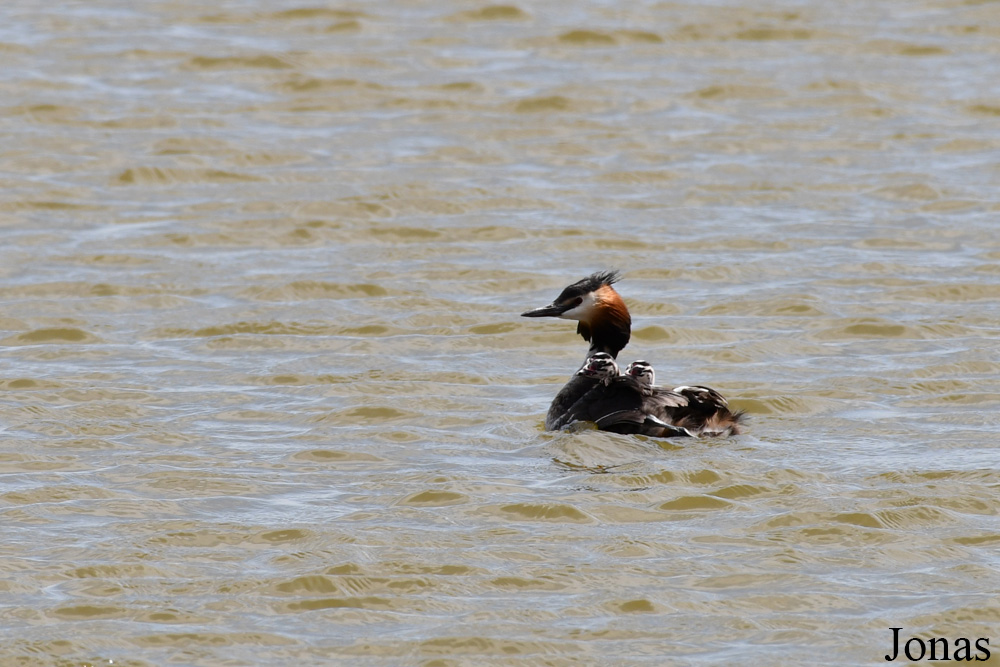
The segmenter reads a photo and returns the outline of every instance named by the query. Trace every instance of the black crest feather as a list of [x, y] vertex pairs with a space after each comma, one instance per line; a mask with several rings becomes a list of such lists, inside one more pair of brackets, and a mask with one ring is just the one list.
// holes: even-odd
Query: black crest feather
[[577, 297], [596, 291], [602, 286], [607, 285], [611, 285], [619, 281], [621, 277], [621, 272], [616, 269], [603, 271], [596, 272], [581, 280], [566, 287], [556, 300], [558, 302], [564, 302]]

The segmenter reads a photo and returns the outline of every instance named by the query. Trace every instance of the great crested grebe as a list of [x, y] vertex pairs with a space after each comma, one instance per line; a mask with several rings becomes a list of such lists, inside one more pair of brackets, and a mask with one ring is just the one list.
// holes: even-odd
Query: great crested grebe
[[578, 321], [577, 331], [590, 345], [587, 357], [580, 369], [555, 396], [546, 417], [545, 430], [558, 430], [576, 421], [594, 422], [599, 429], [620, 433], [649, 435], [658, 437], [731, 435], [739, 433], [744, 413], [731, 411], [725, 398], [713, 389], [700, 386], [682, 386], [671, 389], [655, 386], [653, 368], [647, 361], [636, 361], [628, 366], [624, 375], [620, 375], [615, 360], [618, 354], [629, 342], [631, 333], [631, 317], [624, 302], [612, 286], [620, 277], [618, 270], [595, 273], [565, 288], [551, 305], [521, 313], [526, 317], [556, 317]]

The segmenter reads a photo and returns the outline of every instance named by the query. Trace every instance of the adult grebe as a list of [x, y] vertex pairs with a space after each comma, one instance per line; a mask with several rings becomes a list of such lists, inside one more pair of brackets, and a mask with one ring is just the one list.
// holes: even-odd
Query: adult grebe
[[590, 345], [587, 358], [581, 368], [556, 395], [546, 416], [546, 430], [558, 430], [575, 421], [590, 421], [596, 423], [599, 429], [621, 433], [638, 433], [660, 437], [724, 435], [739, 434], [744, 414], [730, 410], [727, 401], [716, 390], [699, 386], [684, 386], [668, 389], [654, 385], [653, 367], [646, 361], [637, 361], [630, 364], [625, 375], [619, 375], [614, 359], [630, 340], [631, 319], [627, 306], [612, 286], [621, 277], [617, 270], [596, 273], [566, 287], [551, 305], [521, 313], [526, 317], [556, 317], [578, 321], [577, 331]]

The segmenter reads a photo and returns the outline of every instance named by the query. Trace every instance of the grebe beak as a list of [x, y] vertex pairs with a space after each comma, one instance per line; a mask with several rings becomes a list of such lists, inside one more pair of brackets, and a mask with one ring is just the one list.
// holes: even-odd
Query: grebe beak
[[553, 303], [553, 304], [543, 307], [530, 310], [520, 314], [524, 317], [557, 317], [573, 307], [572, 304], [566, 305], [567, 304], [561, 305]]

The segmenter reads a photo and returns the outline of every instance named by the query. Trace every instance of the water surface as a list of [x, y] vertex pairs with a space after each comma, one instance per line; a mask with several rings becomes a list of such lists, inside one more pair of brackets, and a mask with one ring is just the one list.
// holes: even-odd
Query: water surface
[[[0, 7], [0, 235], [0, 579], [3, 664], [161, 664], [546, 665], [883, 664], [894, 626], [919, 637], [994, 637], [1000, 615], [1000, 486], [997, 482], [999, 236], [1000, 16], [991, 2], [847, 2], [486, 4], [376, 1], [344, 5], [272, 0], [130, 3], [107, 0], [46, 6], [16, 0]], [[519, 318], [591, 271], [621, 267], [620, 290], [633, 312], [633, 339], [621, 359], [649, 358], [663, 382], [713, 385], [752, 415], [749, 433], [728, 440], [662, 441], [594, 432], [543, 433], [549, 399], [581, 361], [585, 347], [569, 322]]]

